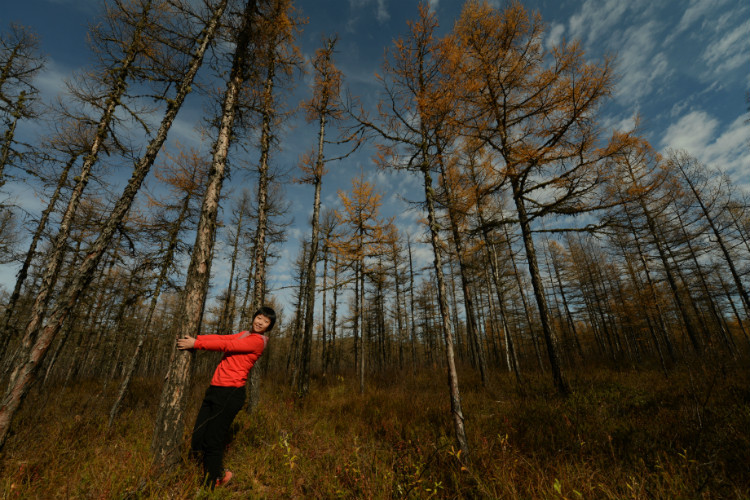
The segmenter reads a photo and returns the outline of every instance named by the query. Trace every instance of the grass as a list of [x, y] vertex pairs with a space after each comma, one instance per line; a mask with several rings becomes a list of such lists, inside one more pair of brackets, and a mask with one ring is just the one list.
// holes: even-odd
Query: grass
[[[187, 461], [170, 475], [157, 476], [151, 471], [149, 447], [159, 388], [157, 381], [137, 380], [113, 429], [107, 433], [106, 424], [114, 389], [103, 392], [94, 382], [28, 396], [0, 459], [0, 495], [4, 498], [373, 498], [571, 498], [750, 498], [750, 378], [747, 368], [679, 368], [667, 378], [658, 371], [617, 371], [601, 369], [570, 373], [575, 390], [568, 399], [556, 396], [547, 377], [528, 375], [522, 395], [510, 375], [496, 372], [485, 389], [469, 371], [461, 376], [462, 402], [471, 456], [464, 456], [456, 450], [449, 413], [448, 385], [445, 373], [393, 373], [373, 378], [362, 395], [354, 378], [338, 376], [314, 381], [310, 395], [300, 403], [279, 377], [265, 376], [260, 407], [251, 415], [241, 412], [234, 423], [235, 434], [225, 456], [225, 465], [236, 474], [230, 487], [212, 492], [199, 490], [199, 467]], [[195, 386], [186, 428], [191, 426], [205, 386]]]

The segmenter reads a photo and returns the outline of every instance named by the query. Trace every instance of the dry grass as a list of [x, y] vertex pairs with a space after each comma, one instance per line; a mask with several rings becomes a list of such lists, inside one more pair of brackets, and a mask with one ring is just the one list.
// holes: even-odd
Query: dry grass
[[[261, 406], [251, 416], [241, 412], [236, 421], [234, 438], [226, 454], [226, 466], [236, 473], [232, 486], [212, 493], [198, 489], [198, 467], [186, 461], [172, 476], [155, 476], [150, 470], [149, 448], [158, 390], [157, 382], [137, 381], [113, 430], [107, 435], [106, 424], [111, 395], [92, 383], [46, 395], [30, 394], [3, 453], [0, 474], [1, 498], [443, 498], [748, 498], [750, 494], [750, 379], [746, 368], [681, 368], [668, 378], [657, 372], [619, 372], [602, 369], [572, 374], [575, 392], [565, 400], [555, 395], [547, 377], [529, 376], [522, 396], [510, 375], [497, 373], [489, 387], [482, 389], [472, 373], [464, 373], [461, 381], [463, 406], [471, 452], [468, 458], [456, 452], [452, 435], [446, 377], [442, 372], [427, 374], [395, 373], [372, 380], [365, 394], [359, 395], [355, 381], [340, 376], [314, 382], [310, 397], [298, 403], [279, 378], [265, 377]], [[204, 388], [197, 386], [190, 411], [189, 428]]]

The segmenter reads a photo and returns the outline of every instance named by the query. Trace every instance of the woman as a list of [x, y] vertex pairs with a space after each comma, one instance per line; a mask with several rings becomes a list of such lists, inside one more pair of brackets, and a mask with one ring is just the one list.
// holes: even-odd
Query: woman
[[191, 446], [193, 454], [198, 457], [202, 454], [203, 459], [204, 483], [212, 489], [216, 486], [226, 485], [232, 478], [232, 472], [223, 470], [223, 452], [227, 442], [231, 425], [235, 417], [244, 404], [245, 398], [245, 385], [250, 371], [264, 350], [268, 339], [264, 334], [272, 329], [276, 320], [275, 310], [264, 305], [253, 315], [251, 331], [245, 331], [231, 335], [198, 335], [197, 338], [188, 337], [177, 340], [177, 346], [179, 350], [199, 349], [225, 352], [216, 369], [198, 414], [192, 435]]

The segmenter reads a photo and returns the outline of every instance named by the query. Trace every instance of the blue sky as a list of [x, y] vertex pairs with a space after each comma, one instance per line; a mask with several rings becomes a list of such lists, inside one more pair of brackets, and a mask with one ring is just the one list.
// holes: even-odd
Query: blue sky
[[[629, 128], [636, 113], [641, 119], [641, 131], [657, 149], [676, 148], [687, 150], [703, 162], [726, 171], [736, 183], [750, 190], [750, 125], [748, 121], [746, 94], [750, 88], [750, 3], [745, 0], [531, 0], [524, 3], [529, 10], [539, 10], [548, 27], [546, 43], [551, 46], [563, 39], [579, 39], [591, 60], [615, 53], [620, 77], [613, 99], [603, 108], [602, 123], [611, 128]], [[406, 32], [406, 21], [417, 16], [417, 2], [405, 0], [306, 0], [296, 3], [309, 20], [300, 39], [301, 50], [308, 58], [320, 44], [322, 34], [339, 34], [337, 64], [344, 73], [345, 85], [366, 102], [375, 102], [378, 90], [374, 77], [382, 62], [383, 52], [395, 37]], [[47, 56], [48, 65], [36, 82], [47, 102], [61, 92], [64, 79], [90, 62], [85, 27], [94, 20], [102, 2], [90, 0], [25, 0], [5, 2], [0, 12], [0, 28], [5, 29], [11, 20], [29, 26], [40, 35], [42, 50]], [[363, 172], [384, 196], [383, 216], [396, 215], [399, 226], [415, 235], [420, 231], [417, 222], [422, 214], [409, 208], [403, 199], [419, 199], [419, 182], [405, 174], [384, 173], [373, 169], [370, 149], [363, 149], [345, 162], [332, 166], [324, 181], [323, 204], [335, 208], [338, 189], [349, 190], [352, 178]], [[269, 271], [273, 288], [285, 285], [301, 238], [309, 236], [308, 220], [312, 198], [312, 187], [288, 185], [286, 190], [295, 223], [288, 231], [288, 242], [282, 250], [284, 258]], [[294, 167], [299, 156], [313, 145], [314, 131], [297, 118], [281, 141], [283, 150], [273, 160], [282, 167]], [[201, 115], [200, 103], [194, 102], [180, 114], [169, 138], [189, 145], [200, 140], [194, 127]], [[464, 3], [452, 0], [434, 0], [429, 2], [444, 30], [449, 29]], [[31, 210], [35, 209], [33, 194], [22, 186], [5, 186], [6, 191]], [[0, 266], [0, 285], [12, 288], [15, 266]], [[228, 266], [220, 251], [214, 265], [215, 283], [220, 284]], [[305, 79], [289, 102], [295, 102], [307, 96]], [[423, 263], [430, 261], [427, 247], [418, 248]], [[489, 2], [501, 7], [504, 1]]]

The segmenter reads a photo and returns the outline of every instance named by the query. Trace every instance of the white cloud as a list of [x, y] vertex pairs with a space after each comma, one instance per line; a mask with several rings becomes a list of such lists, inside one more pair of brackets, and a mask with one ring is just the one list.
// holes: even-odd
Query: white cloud
[[550, 50], [561, 43], [565, 31], [565, 27], [563, 24], [555, 23], [551, 25], [551, 27], [548, 32], [546, 43], [546, 49]]
[[[390, 14], [387, 8], [386, 0], [349, 0], [349, 5], [352, 12], [352, 16], [347, 23], [347, 30], [352, 32], [356, 31], [355, 25], [363, 15], [363, 10], [367, 7], [374, 3], [375, 5], [375, 15], [378, 22], [382, 24], [390, 19]], [[365, 18], [369, 18], [369, 15], [364, 14]]]
[[48, 60], [43, 70], [35, 77], [34, 84], [38, 89], [43, 99], [50, 102], [59, 95], [66, 93], [67, 89], [65, 83], [73, 74], [71, 69], [62, 67], [53, 60]]
[[750, 19], [744, 23], [736, 27], [731, 31], [712, 41], [703, 52], [701, 59], [713, 68], [714, 76], [736, 69], [747, 64], [747, 57], [750, 52]]
[[179, 141], [183, 146], [188, 145], [197, 149], [201, 149], [201, 145], [204, 143], [205, 139], [202, 132], [198, 130], [196, 121], [192, 120], [186, 120], [178, 115], [171, 127], [169, 133], [169, 138], [171, 142]]
[[636, 117], [640, 114], [637, 106], [632, 115], [626, 116], [624, 117], [620, 115], [616, 116], [607, 116], [602, 122], [601, 128], [606, 132], [604, 133], [615, 130], [623, 132], [628, 131], [633, 131], [636, 127]]
[[692, 0], [691, 4], [685, 11], [678, 25], [668, 39], [668, 41], [672, 40], [679, 34], [692, 27], [692, 25], [701, 20], [701, 24], [704, 24], [711, 13], [717, 11], [715, 10], [727, 1], [725, 0]]
[[750, 141], [750, 125], [746, 120], [745, 116], [740, 116], [719, 136], [702, 151], [699, 157], [707, 164], [713, 167], [718, 168], [728, 173], [732, 180], [746, 189], [750, 189], [750, 156], [746, 154]]
[[614, 28], [621, 24], [627, 10], [632, 7], [633, 2], [624, 2], [620, 0], [587, 0], [578, 14], [571, 16], [569, 20], [569, 26], [572, 38], [580, 40], [590, 45], [596, 41], [601, 37], [606, 37], [610, 36]]
[[668, 127], [661, 142], [664, 147], [668, 148], [686, 150], [692, 152], [690, 149], [701, 150], [705, 147], [712, 138], [718, 125], [718, 121], [703, 111], [693, 111], [679, 119], [677, 122]]
[[660, 27], [656, 22], [652, 21], [647, 23], [633, 26], [623, 34], [623, 49], [618, 55], [617, 61], [618, 69], [621, 79], [618, 84], [617, 94], [618, 100], [630, 103], [636, 102], [653, 91], [654, 87], [668, 76], [670, 71], [667, 56], [663, 53], [654, 53], [654, 47], [658, 46], [656, 40]]
[[618, 101], [632, 106], [651, 93], [671, 72], [668, 56], [660, 50], [660, 40], [665, 29], [665, 24], [654, 12], [654, 6], [647, 0], [634, 0], [630, 2], [623, 2], [619, 0], [587, 0], [578, 12], [568, 18], [568, 32], [560, 24], [553, 24], [548, 35], [547, 46], [559, 41], [564, 33], [572, 40], [581, 40], [588, 54], [599, 57], [607, 53], [616, 53], [617, 72], [620, 76], [616, 97]]
[[385, 0], [377, 0], [377, 20], [382, 23], [390, 19], [390, 15], [386, 7]]
[[668, 128], [661, 142], [662, 147], [685, 151], [694, 156], [706, 165], [725, 171], [737, 184], [742, 186], [746, 189], [750, 188], [750, 157], [746, 153], [750, 139], [750, 126], [744, 115], [737, 118], [721, 131], [718, 120], [703, 111], [694, 111], [681, 118]]

